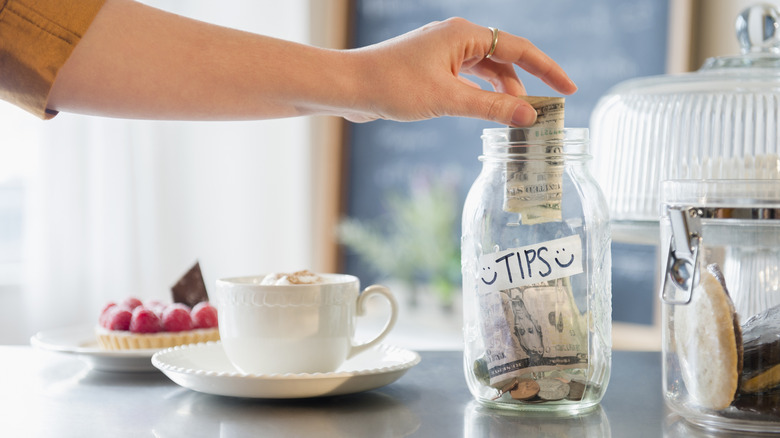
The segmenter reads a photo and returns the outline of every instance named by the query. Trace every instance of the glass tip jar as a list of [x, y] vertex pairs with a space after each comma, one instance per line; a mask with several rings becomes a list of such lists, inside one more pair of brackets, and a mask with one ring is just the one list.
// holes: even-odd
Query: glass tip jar
[[524, 411], [550, 411], [558, 413], [576, 413], [595, 408], [602, 398], [609, 379], [611, 363], [611, 260], [609, 220], [604, 196], [588, 169], [588, 129], [573, 128], [544, 131], [537, 128], [496, 128], [483, 130], [482, 171], [471, 187], [464, 206], [461, 243], [464, 311], [464, 368], [468, 387], [477, 401], [486, 406]]

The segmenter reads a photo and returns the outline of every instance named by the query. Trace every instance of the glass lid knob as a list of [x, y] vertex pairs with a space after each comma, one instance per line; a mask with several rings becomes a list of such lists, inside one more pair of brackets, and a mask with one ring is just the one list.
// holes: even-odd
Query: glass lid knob
[[745, 9], [736, 19], [736, 29], [737, 37], [743, 54], [754, 53], [780, 53], [780, 12], [774, 5], [768, 4], [756, 4]]

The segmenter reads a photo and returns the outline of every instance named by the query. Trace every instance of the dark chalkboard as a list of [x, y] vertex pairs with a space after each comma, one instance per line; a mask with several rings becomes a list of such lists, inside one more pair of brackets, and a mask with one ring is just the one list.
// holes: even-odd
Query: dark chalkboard
[[[629, 78], [665, 73], [668, 5], [664, 0], [420, 0], [356, 0], [355, 5], [355, 47], [371, 45], [434, 21], [457, 15], [481, 25], [495, 27], [527, 38], [558, 62], [578, 85], [579, 91], [566, 99], [566, 126], [571, 127], [587, 127], [591, 113], [598, 100], [612, 86]], [[476, 159], [481, 151], [481, 130], [499, 125], [476, 120], [457, 118], [407, 123], [382, 121], [350, 125], [348, 216], [371, 221], [385, 214], [385, 198], [390, 193], [404, 193], [412, 180], [446, 178], [458, 195], [461, 207], [469, 187], [479, 172], [482, 164]], [[344, 269], [368, 282], [376, 280], [376, 274], [347, 251]], [[519, 71], [529, 95], [554, 95], [551, 89], [534, 77]]]

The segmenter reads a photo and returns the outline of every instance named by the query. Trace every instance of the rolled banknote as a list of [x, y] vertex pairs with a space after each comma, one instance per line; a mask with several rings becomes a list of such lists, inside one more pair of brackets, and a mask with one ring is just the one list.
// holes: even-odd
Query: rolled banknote
[[503, 209], [508, 212], [519, 213], [522, 224], [528, 225], [561, 220], [562, 177], [563, 171], [563, 159], [557, 160], [554, 156], [562, 154], [562, 146], [557, 140], [563, 139], [565, 101], [563, 97], [519, 96], [537, 109], [537, 121], [531, 128], [511, 131], [510, 142], [522, 142], [531, 145], [542, 145], [542, 147], [516, 148], [515, 159], [507, 163], [506, 179]]

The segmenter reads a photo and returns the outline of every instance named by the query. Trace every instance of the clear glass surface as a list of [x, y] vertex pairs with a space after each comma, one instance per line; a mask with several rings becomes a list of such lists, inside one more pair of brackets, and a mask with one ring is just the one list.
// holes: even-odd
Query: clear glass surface
[[[469, 389], [479, 403], [492, 407], [529, 411], [581, 412], [597, 406], [607, 387], [611, 363], [611, 263], [609, 222], [604, 197], [585, 164], [589, 159], [587, 129], [565, 129], [561, 138], [545, 141], [530, 139], [526, 130], [518, 128], [486, 129], [483, 136], [483, 169], [468, 194], [463, 213], [462, 259], [464, 323], [464, 368]], [[564, 388], [554, 382], [565, 382], [569, 387]]]

